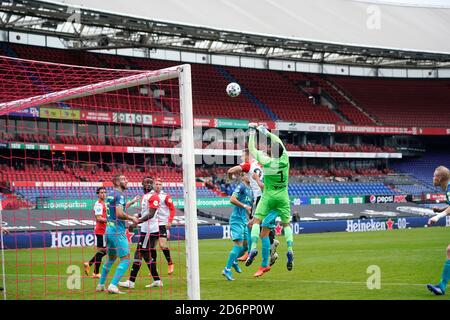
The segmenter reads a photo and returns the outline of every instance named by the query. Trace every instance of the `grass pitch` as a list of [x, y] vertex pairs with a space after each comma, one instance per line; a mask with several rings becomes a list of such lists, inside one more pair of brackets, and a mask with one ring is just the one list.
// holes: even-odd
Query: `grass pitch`
[[[390, 300], [419, 299], [448, 300], [450, 296], [436, 297], [425, 289], [426, 283], [438, 283], [441, 273], [450, 232], [444, 227], [429, 228], [357, 233], [334, 233], [312, 234], [296, 236], [294, 247], [295, 254], [294, 269], [290, 272], [286, 270], [286, 248], [283, 237], [278, 238], [281, 243], [278, 250], [280, 257], [270, 272], [259, 278], [252, 278], [262, 256], [258, 256], [252, 266], [247, 267], [241, 262], [242, 274], [233, 273], [236, 281], [227, 281], [221, 273], [232, 245], [231, 240], [199, 240], [200, 259], [201, 299], [246, 299], [275, 300], [279, 299], [296, 300], [339, 299], [347, 300], [372, 299]], [[151, 282], [148, 269], [143, 264], [134, 290], [125, 290], [127, 295], [110, 295], [106, 293], [95, 293], [95, 287], [99, 280], [83, 276], [81, 265], [82, 261], [90, 259], [94, 252], [93, 248], [40, 249], [5, 251], [7, 299], [65, 299], [88, 300], [109, 299], [114, 300], [143, 299], [158, 300], [163, 299], [178, 300], [187, 298], [185, 266], [184, 242], [170, 242], [175, 266], [175, 274], [167, 276], [167, 264], [161, 252], [158, 257], [160, 274], [164, 283], [164, 288], [145, 289], [145, 285]], [[370, 266], [379, 267], [381, 289], [368, 289], [367, 280], [374, 274], [370, 270]], [[77, 272], [81, 269], [82, 278], [77, 282]], [[108, 279], [109, 281], [115, 269], [113, 268]]]

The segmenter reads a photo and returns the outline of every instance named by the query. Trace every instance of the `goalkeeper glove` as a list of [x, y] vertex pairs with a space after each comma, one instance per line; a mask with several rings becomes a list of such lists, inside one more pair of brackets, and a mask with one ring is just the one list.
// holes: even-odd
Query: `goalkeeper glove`
[[248, 129], [249, 127], [248, 133], [249, 135], [253, 135], [256, 134], [256, 128], [258, 124], [253, 122], [252, 122], [248, 124]]
[[267, 128], [263, 125], [259, 125], [257, 128], [258, 131], [263, 134], [267, 136], [269, 132]]

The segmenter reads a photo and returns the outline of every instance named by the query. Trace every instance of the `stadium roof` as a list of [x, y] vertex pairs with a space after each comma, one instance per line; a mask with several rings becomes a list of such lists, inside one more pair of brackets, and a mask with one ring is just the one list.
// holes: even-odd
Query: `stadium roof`
[[[145, 46], [153, 48], [172, 48], [209, 53], [243, 54], [271, 58], [281, 58], [331, 62], [379, 65], [410, 61], [439, 62], [450, 62], [450, 43], [447, 38], [450, 27], [450, 8], [441, 0], [434, 0], [433, 7], [423, 7], [423, 0], [371, 0], [247, 0], [243, 1], [231, 0], [157, 0], [109, 0], [67, 0], [63, 3], [51, 1], [10, 0], [2, 2], [0, 13], [0, 29], [7, 29], [57, 35], [67, 40], [67, 46], [90, 49], [102, 47], [130, 47]], [[403, 5], [392, 5], [396, 1], [400, 1]], [[12, 16], [16, 21], [11, 24]]]

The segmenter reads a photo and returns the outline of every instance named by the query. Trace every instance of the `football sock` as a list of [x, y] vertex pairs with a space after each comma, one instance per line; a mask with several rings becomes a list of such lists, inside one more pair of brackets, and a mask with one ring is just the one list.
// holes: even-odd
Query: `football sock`
[[172, 264], [171, 256], [170, 254], [170, 250], [167, 246], [166, 248], [162, 248], [163, 253], [169, 265]]
[[112, 284], [116, 286], [118, 285], [118, 283], [122, 277], [126, 272], [128, 269], [130, 261], [129, 259], [123, 259], [125, 260], [121, 260], [117, 268], [111, 283]]
[[248, 251], [248, 247], [244, 245], [242, 247], [241, 245], [241, 250], [238, 255], [237, 258], [242, 257], [240, 256], [244, 255], [245, 252]]
[[251, 233], [252, 229], [250, 228], [248, 228], [247, 241], [247, 250], [250, 251], [252, 247], [252, 238]]
[[293, 251], [293, 235], [292, 230], [290, 226], [286, 226], [285, 228], [284, 226], [284, 232], [287, 245], [288, 252], [289, 251]]
[[444, 265], [440, 283], [439, 282], [439, 287], [445, 292], [448, 282], [450, 278], [450, 259], [447, 259]]
[[257, 249], [258, 239], [260, 235], [260, 225], [255, 223], [254, 222], [251, 232], [251, 241], [252, 243], [251, 250], [253, 250]]
[[91, 259], [89, 262], [89, 266], [90, 266], [95, 263], [98, 251]]
[[129, 279], [131, 282], [135, 282], [141, 266], [141, 259], [135, 259], [133, 263], [132, 268]]
[[102, 260], [102, 258], [107, 254], [104, 252], [100, 252], [100, 251], [96, 253], [93, 258], [89, 261], [89, 263], [90, 267], [93, 263], [94, 265], [94, 273], [97, 274], [99, 273], [100, 268]]
[[269, 233], [270, 246], [271, 245], [274, 243], [275, 236], [275, 232], [272, 228]]
[[227, 269], [230, 269], [233, 263], [239, 256], [239, 255], [242, 251], [243, 246], [234, 245], [229, 255], [226, 266]]
[[106, 278], [111, 268], [111, 267], [114, 263], [116, 259], [110, 260], [112, 259], [108, 259], [108, 261], [103, 265], [101, 277], [99, 283], [99, 284], [104, 285], [106, 281]]
[[261, 266], [263, 267], [267, 267], [269, 265], [270, 247], [270, 242], [269, 237], [264, 237], [260, 240], [262, 240], [262, 262]]
[[154, 280], [155, 281], [161, 280], [160, 279], [159, 274], [158, 274], [156, 262], [157, 260], [157, 256], [156, 249], [151, 249], [151, 255], [150, 259], [146, 260], [146, 262], [153, 278]]

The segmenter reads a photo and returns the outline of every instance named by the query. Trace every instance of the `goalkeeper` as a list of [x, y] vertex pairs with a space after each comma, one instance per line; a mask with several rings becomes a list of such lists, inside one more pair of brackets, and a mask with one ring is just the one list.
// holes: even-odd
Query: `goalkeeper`
[[[291, 214], [290, 213], [290, 204], [288, 192], [289, 162], [289, 158], [285, 147], [280, 138], [268, 131], [266, 127], [253, 123], [249, 123], [249, 135], [248, 148], [253, 157], [263, 166], [264, 180], [264, 190], [261, 198], [256, 208], [254, 219], [254, 223], [251, 232], [252, 246], [245, 266], [251, 265], [258, 252], [257, 250], [258, 238], [261, 237], [262, 243], [262, 263], [258, 270], [254, 276], [259, 277], [270, 270], [269, 262], [270, 248], [270, 242], [268, 236], [270, 229], [266, 226], [264, 222], [275, 218], [269, 216], [274, 213], [280, 217], [283, 226], [288, 249], [287, 254], [287, 269], [292, 271], [294, 257], [293, 256], [293, 234], [290, 225]], [[256, 149], [255, 144], [255, 140], [256, 130], [268, 137], [271, 141], [270, 156]]]

